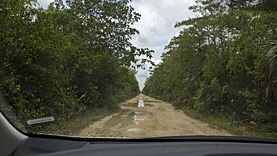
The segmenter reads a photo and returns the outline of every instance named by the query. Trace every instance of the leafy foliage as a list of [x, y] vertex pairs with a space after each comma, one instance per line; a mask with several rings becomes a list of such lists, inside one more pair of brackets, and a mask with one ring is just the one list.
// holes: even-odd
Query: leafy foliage
[[[236, 121], [242, 121], [244, 124], [252, 126], [254, 125], [259, 126], [263, 125], [276, 124], [277, 107], [276, 90], [276, 41], [277, 13], [270, 5], [272, 1], [227, 1], [201, 0], [195, 5], [189, 8], [195, 12], [198, 12], [200, 16], [176, 23], [176, 27], [187, 26], [181, 31], [179, 36], [173, 38], [170, 43], [166, 46], [167, 52], [163, 54], [163, 62], [156, 68], [152, 72], [152, 76], [147, 79], [143, 93], [164, 100], [172, 102], [178, 107], [184, 107], [207, 113], [230, 117]], [[276, 134], [277, 129], [269, 131]]]
[[[151, 50], [145, 49], [139, 49], [133, 46], [129, 41], [132, 35], [139, 32], [130, 26], [139, 20], [140, 15], [134, 11], [128, 0], [119, 1], [109, 0], [87, 0], [83, 1], [75, 0], [67, 1], [57, 0], [49, 5], [48, 9], [37, 8], [37, 1], [27, 0], [8, 0], [0, 3], [0, 19], [1, 23], [0, 32], [0, 89], [12, 109], [29, 132], [45, 132], [53, 125], [43, 124], [35, 126], [28, 126], [26, 120], [48, 116], [54, 116], [56, 120], [54, 124], [58, 125], [87, 111], [95, 109], [113, 109], [117, 107], [117, 103], [132, 97], [139, 93], [138, 83], [135, 78], [135, 71], [129, 68], [132, 62], [136, 63], [135, 55], [144, 55], [151, 56]], [[5, 107], [2, 103], [0, 107]]]

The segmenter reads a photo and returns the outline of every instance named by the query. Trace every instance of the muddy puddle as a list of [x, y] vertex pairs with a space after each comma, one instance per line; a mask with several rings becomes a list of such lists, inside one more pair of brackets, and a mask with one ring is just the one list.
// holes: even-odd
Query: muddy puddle
[[[151, 104], [148, 103], [154, 102], [152, 101], [146, 100], [149, 98], [137, 98], [138, 100], [137, 101], [139, 102], [131, 102], [133, 103], [130, 102], [122, 104], [123, 106], [132, 107], [141, 107], [150, 106], [150, 107], [155, 105]], [[157, 103], [159, 103], [159, 101], [155, 101]]]
[[159, 101], [148, 100], [144, 100], [144, 102], [149, 103], [162, 103]]
[[118, 112], [108, 116], [98, 121], [93, 123], [79, 133], [78, 136], [99, 137], [129, 137], [133, 138], [139, 137], [162, 136], [173, 136], [196, 135], [206, 135], [227, 136], [232, 135], [227, 132], [223, 130], [213, 129], [208, 124], [191, 118], [182, 112], [175, 109], [171, 104], [160, 101], [149, 97], [142, 94], [132, 99], [126, 101], [120, 105], [120, 109]]
[[126, 130], [128, 131], [126, 132], [136, 132], [140, 130], [137, 128], [131, 128]]
[[[104, 128], [108, 128], [110, 127], [118, 129], [124, 129], [128, 132], [136, 132], [140, 130], [140, 129], [131, 127], [140, 124], [140, 122], [144, 121], [144, 119], [143, 118], [139, 118], [139, 113], [138, 111], [134, 111], [134, 112], [125, 113], [121, 113], [119, 114], [114, 116], [104, 123]], [[127, 103], [123, 104], [123, 106], [136, 107], [141, 108], [147, 106], [154, 106], [150, 104], [144, 104], [144, 102], [142, 98], [139, 98], [137, 102], [138, 103]]]
[[[130, 107], [138, 107], [138, 103], [127, 103], [123, 104], [123, 106]], [[144, 102], [144, 107], [150, 107], [155, 106], [153, 104], [149, 104]]]
[[124, 106], [133, 107], [137, 107], [138, 105], [138, 103], [126, 103], [122, 105]]
[[[141, 121], [145, 121], [144, 120], [143, 118], [138, 118], [138, 114], [137, 116], [138, 112], [135, 112], [133, 118], [133, 124], [137, 125], [140, 124]], [[126, 130], [129, 132], [135, 132], [141, 130], [137, 128], [130, 128]]]
[[144, 101], [140, 98], [138, 102], [138, 107], [144, 107]]
[[133, 124], [133, 115], [134, 117], [135, 113], [129, 113], [127, 114], [122, 114], [115, 116], [114, 116], [106, 122], [105, 121], [104, 128], [112, 127], [121, 128], [122, 128], [130, 126]]
[[140, 121], [144, 121], [144, 119], [142, 118], [138, 118], [137, 115], [138, 113], [136, 111], [133, 117], [133, 120], [134, 124], [138, 125]]
[[145, 106], [148, 106], [151, 107], [155, 105], [151, 104], [145, 104]]

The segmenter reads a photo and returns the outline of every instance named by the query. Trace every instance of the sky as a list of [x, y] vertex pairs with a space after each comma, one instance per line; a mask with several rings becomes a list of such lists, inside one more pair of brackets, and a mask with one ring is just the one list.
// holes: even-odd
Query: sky
[[[194, 4], [194, 0], [132, 0], [131, 5], [134, 7], [135, 11], [141, 14], [141, 19], [136, 23], [132, 26], [139, 31], [139, 34], [134, 36], [130, 43], [139, 48], [148, 48], [154, 51], [152, 61], [156, 64], [163, 62], [161, 56], [164, 51], [165, 53], [164, 47], [169, 43], [171, 38], [172, 38], [176, 35], [178, 35], [182, 28], [173, 28], [176, 22], [185, 20], [190, 17], [194, 17], [196, 14], [189, 10], [188, 11], [188, 7]], [[136, 77], [139, 83], [140, 91], [144, 87], [144, 83], [147, 77], [151, 76], [150, 75], [148, 70], [150, 65], [146, 63], [145, 70], [139, 68]], [[48, 4], [55, 0], [38, 0], [38, 2], [43, 8], [47, 8]]]
[[[164, 48], [176, 34], [177, 36], [182, 29], [183, 28], [174, 28], [174, 26], [177, 22], [185, 20], [190, 17], [194, 17], [196, 15], [192, 11], [188, 10], [188, 7], [195, 4], [193, 0], [133, 0], [130, 4], [134, 7], [135, 11], [141, 14], [141, 18], [139, 22], [134, 24], [134, 27], [140, 32], [139, 35], [134, 36], [131, 42], [136, 46], [140, 48], [148, 48], [154, 50], [153, 57], [152, 61], [157, 64], [162, 62], [161, 54], [165, 52]], [[146, 70], [139, 69], [136, 75], [137, 81], [138, 79], [140, 89], [144, 88], [144, 83], [147, 77], [151, 76], [150, 75], [148, 70], [150, 65], [146, 65]]]

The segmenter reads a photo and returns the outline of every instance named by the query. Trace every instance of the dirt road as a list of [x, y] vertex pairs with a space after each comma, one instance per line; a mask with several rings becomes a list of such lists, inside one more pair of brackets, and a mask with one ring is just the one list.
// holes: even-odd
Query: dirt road
[[171, 104], [140, 94], [136, 97], [120, 104], [120, 110], [116, 113], [112, 115], [106, 117], [101, 120], [94, 123], [90, 125], [86, 128], [82, 130], [78, 136], [93, 137], [140, 137], [163, 136], [174, 136], [197, 135], [214, 135], [227, 136], [232, 135], [227, 132], [223, 130], [219, 130], [209, 127], [209, 125], [198, 120], [193, 119], [184, 114], [183, 112], [174, 108]]

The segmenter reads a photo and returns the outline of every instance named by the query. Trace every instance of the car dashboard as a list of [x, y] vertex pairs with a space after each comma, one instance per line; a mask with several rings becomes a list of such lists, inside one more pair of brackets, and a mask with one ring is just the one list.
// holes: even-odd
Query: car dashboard
[[263, 141], [230, 137], [214, 137], [198, 136], [184, 137], [179, 139], [176, 137], [154, 138], [126, 139], [90, 138], [72, 138], [50, 136], [53, 138], [46, 138], [47, 136], [40, 137], [36, 136], [37, 137], [30, 137], [11, 154], [14, 156], [28, 155], [49, 156], [75, 156], [79, 155], [86, 156], [138, 156], [147, 155], [168, 156], [181, 156], [185, 155], [192, 156], [261, 156], [270, 156], [277, 155], [277, 144]]

